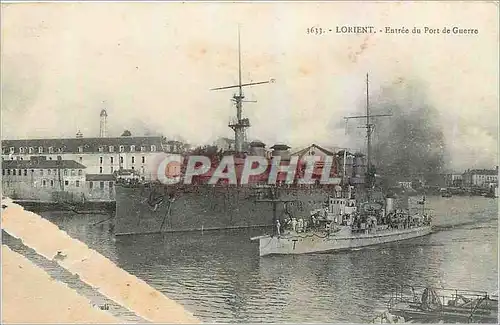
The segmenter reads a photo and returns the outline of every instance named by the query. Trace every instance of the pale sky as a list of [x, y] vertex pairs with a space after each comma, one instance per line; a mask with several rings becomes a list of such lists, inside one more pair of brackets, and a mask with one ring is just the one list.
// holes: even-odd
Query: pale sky
[[[493, 3], [424, 2], [420, 3], [363, 3], [347, 2], [309, 3], [45, 3], [2, 4], [1, 20], [2, 28], [2, 139], [42, 137], [74, 137], [78, 129], [86, 136], [99, 136], [99, 111], [105, 107], [108, 112], [108, 134], [118, 137], [124, 129], [130, 129], [134, 135], [159, 132], [167, 137], [180, 136], [193, 144], [210, 143], [220, 136], [234, 137], [227, 124], [236, 111], [230, 101], [232, 90], [210, 92], [210, 88], [235, 84], [237, 80], [237, 25], [241, 26], [243, 82], [276, 79], [274, 84], [254, 86], [245, 90], [247, 99], [259, 101], [244, 105], [244, 113], [250, 120], [249, 138], [262, 140], [269, 145], [279, 142], [298, 147], [314, 143], [327, 146], [350, 146], [342, 121], [342, 117], [357, 113], [365, 104], [365, 74], [370, 72], [370, 95], [376, 102], [382, 88], [399, 87], [407, 82], [421, 84], [427, 103], [436, 108], [450, 154], [449, 167], [459, 169], [477, 167], [490, 168], [498, 164], [498, 7]], [[387, 27], [399, 28], [412, 26], [478, 28], [478, 35], [385, 34], [378, 31]], [[376, 34], [343, 35], [332, 32], [319, 36], [306, 34], [307, 27], [320, 26], [327, 30], [343, 25], [375, 26]]]

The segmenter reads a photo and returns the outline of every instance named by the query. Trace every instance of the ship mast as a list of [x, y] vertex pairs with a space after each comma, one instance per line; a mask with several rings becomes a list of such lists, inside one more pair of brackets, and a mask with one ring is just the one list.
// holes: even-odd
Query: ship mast
[[366, 77], [366, 118], [367, 140], [367, 171], [368, 175], [370, 175], [371, 163], [371, 137], [372, 125], [370, 122], [370, 117], [369, 96], [369, 76], [367, 72]]
[[374, 175], [372, 175], [371, 150], [372, 152], [371, 144], [372, 140], [371, 137], [374, 126], [371, 122], [371, 118], [376, 117], [383, 117], [392, 116], [392, 114], [382, 114], [372, 115], [370, 111], [369, 90], [369, 75], [367, 72], [366, 77], [366, 115], [344, 117], [347, 123], [348, 119], [366, 118], [366, 124], [362, 127], [366, 128], [367, 146], [367, 152], [365, 182], [367, 190], [368, 200], [370, 200], [370, 192], [374, 185]]
[[262, 84], [273, 83], [275, 79], [271, 79], [268, 81], [254, 82], [242, 84], [241, 48], [240, 35], [240, 30], [238, 26], [238, 84], [236, 85], [220, 87], [211, 89], [212, 90], [221, 90], [225, 89], [238, 88], [238, 93], [234, 94], [232, 100], [235, 104], [236, 108], [236, 119], [231, 121], [228, 126], [234, 131], [235, 137], [235, 150], [237, 154], [242, 154], [244, 151], [244, 144], [246, 141], [246, 128], [250, 127], [249, 118], [242, 118], [242, 102], [256, 102], [254, 101], [245, 101], [244, 98], [243, 87]]

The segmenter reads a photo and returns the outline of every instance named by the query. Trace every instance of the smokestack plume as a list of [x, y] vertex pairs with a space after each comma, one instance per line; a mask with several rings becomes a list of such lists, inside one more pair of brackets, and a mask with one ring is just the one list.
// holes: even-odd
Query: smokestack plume
[[427, 97], [423, 86], [414, 82], [407, 82], [401, 79], [397, 82], [388, 87], [382, 89], [378, 96], [370, 95], [371, 114], [393, 114], [389, 117], [376, 118], [372, 121], [375, 125], [372, 143], [373, 162], [377, 172], [390, 183], [399, 180], [414, 180], [422, 177], [431, 184], [435, 177], [443, 170], [446, 153], [445, 143], [439, 113]]

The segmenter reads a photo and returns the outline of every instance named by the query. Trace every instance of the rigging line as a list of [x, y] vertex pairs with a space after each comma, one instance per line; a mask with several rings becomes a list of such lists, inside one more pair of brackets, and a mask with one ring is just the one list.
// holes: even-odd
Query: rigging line
[[169, 205], [168, 206], [167, 211], [164, 216], [160, 227], [160, 232], [163, 231], [164, 223], [165, 225], [168, 216], [169, 216], [171, 209], [172, 201], [169, 201]]

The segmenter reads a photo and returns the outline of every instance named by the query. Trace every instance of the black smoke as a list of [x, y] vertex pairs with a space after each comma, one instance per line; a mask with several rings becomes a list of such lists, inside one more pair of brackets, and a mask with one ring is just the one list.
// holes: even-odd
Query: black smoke
[[[446, 150], [444, 136], [439, 112], [426, 95], [425, 87], [420, 83], [406, 81], [400, 78], [388, 87], [381, 88], [377, 94], [371, 95], [370, 106], [371, 114], [393, 114], [388, 117], [376, 117], [371, 120], [374, 125], [372, 136], [372, 163], [376, 169], [376, 173], [381, 175], [388, 185], [393, 185], [398, 181], [411, 181], [422, 180], [431, 185], [436, 182], [445, 165]], [[359, 140], [360, 132], [356, 132]]]

